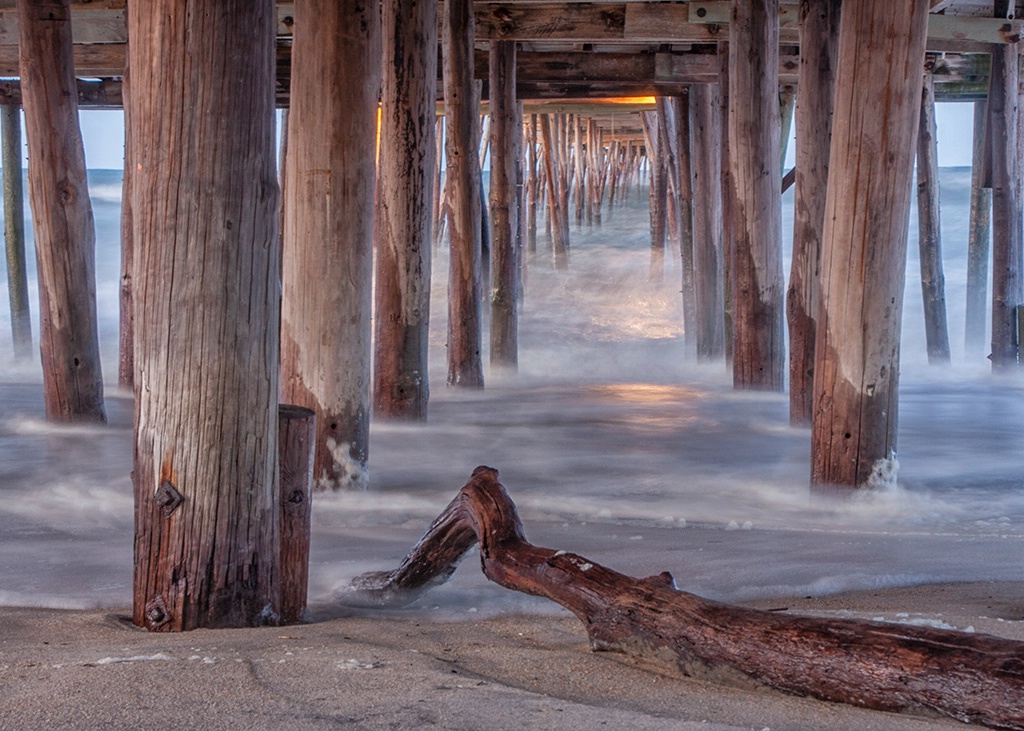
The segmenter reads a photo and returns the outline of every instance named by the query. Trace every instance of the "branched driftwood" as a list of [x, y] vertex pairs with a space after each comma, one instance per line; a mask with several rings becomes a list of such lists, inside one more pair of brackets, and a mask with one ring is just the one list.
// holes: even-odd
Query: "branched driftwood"
[[517, 510], [491, 467], [480, 467], [396, 570], [363, 575], [354, 581], [345, 602], [385, 606], [404, 605], [450, 576], [466, 552], [479, 541], [483, 574], [503, 587], [551, 599], [572, 611], [585, 624], [593, 649], [621, 651], [636, 658], [670, 664], [684, 674], [766, 686], [790, 693], [879, 710], [936, 713], [963, 721], [1007, 729], [1024, 729], [1024, 643], [986, 635], [870, 621], [821, 619], [762, 611], [719, 603], [677, 590], [669, 573], [639, 580], [613, 571], [572, 553], [533, 546], [525, 540]]

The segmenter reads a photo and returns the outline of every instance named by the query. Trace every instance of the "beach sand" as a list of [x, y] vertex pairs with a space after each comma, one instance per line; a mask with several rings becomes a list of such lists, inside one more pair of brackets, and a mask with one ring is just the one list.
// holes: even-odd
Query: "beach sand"
[[[0, 607], [0, 729], [320, 729], [324, 728], [383, 729], [733, 729], [888, 731], [963, 728], [958, 722], [870, 711], [762, 690], [744, 690], [666, 674], [639, 667], [616, 653], [591, 653], [581, 624], [571, 616], [504, 614], [476, 619], [438, 619], [425, 609], [379, 612], [316, 605], [310, 624], [278, 628], [202, 630], [179, 634], [148, 633], [132, 626], [125, 611], [103, 611]], [[1024, 585], [1006, 581], [930, 585], [748, 603], [762, 608], [820, 615], [942, 624], [1024, 641]]]

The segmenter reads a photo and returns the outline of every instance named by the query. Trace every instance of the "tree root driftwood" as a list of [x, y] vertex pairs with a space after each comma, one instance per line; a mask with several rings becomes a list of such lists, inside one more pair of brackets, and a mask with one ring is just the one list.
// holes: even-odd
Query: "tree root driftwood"
[[526, 541], [517, 510], [492, 468], [481, 466], [395, 571], [365, 574], [355, 579], [341, 601], [364, 606], [402, 606], [451, 576], [463, 556], [478, 542], [484, 575], [506, 588], [551, 599], [572, 611], [585, 624], [593, 650], [616, 650], [640, 660], [667, 666], [685, 675], [747, 685], [766, 686], [788, 693], [879, 710], [939, 715], [1001, 729], [1024, 729], [1024, 643], [980, 634], [862, 620], [810, 618], [727, 605], [677, 590], [669, 573], [638, 579], [612, 571], [573, 553], [534, 546]]

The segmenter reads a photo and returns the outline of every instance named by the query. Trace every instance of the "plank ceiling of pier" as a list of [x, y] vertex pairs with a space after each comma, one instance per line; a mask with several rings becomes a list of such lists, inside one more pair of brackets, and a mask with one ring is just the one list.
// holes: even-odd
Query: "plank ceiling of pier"
[[[679, 94], [688, 84], [714, 81], [718, 73], [717, 43], [728, 36], [729, 1], [599, 0], [595, 2], [548, 2], [544, 0], [513, 0], [509, 2], [476, 2], [477, 78], [487, 79], [487, 41], [497, 39], [517, 40], [519, 47], [519, 96], [534, 110], [577, 112], [597, 118], [602, 127], [629, 136], [640, 134], [632, 110], [651, 106], [650, 96]], [[1016, 4], [1014, 18], [993, 18], [993, 0], [932, 0], [927, 62], [934, 71], [939, 99], [976, 99], [985, 94], [991, 45], [1017, 41], [1024, 33], [1024, 0]], [[120, 106], [120, 82], [126, 54], [125, 0], [72, 0], [76, 64], [81, 83], [82, 106]], [[783, 84], [795, 83], [798, 61], [798, 1], [781, 0], [780, 77]], [[0, 0], [0, 78], [18, 76], [17, 21], [13, 0]], [[278, 93], [280, 104], [287, 104], [294, 2], [278, 2]], [[20, 102], [20, 92], [16, 81], [0, 81], [0, 102]], [[642, 102], [615, 105], [616, 115], [608, 113], [607, 99], [642, 98]]]

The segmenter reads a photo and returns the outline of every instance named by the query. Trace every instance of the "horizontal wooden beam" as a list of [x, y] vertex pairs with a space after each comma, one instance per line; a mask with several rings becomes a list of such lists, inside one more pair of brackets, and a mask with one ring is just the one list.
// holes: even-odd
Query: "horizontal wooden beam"
[[[118, 79], [77, 79], [78, 101], [80, 108], [107, 109], [116, 109], [122, 107], [122, 82]], [[21, 86], [19, 80], [0, 80], [0, 104], [21, 106], [22, 102]]]

